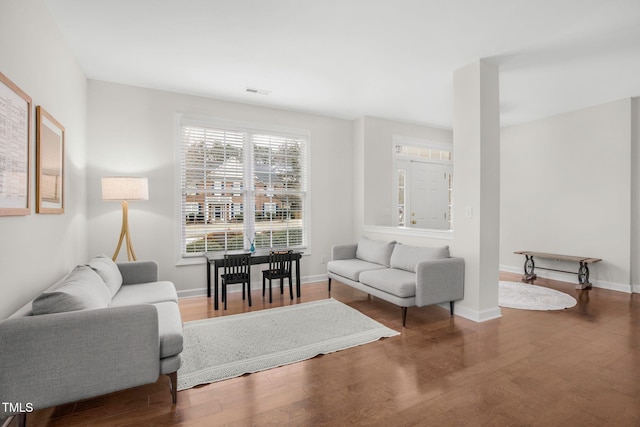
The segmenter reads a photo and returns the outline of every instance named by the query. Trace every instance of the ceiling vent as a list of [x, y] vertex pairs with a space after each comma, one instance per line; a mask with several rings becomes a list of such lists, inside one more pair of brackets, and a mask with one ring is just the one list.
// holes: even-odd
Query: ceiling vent
[[246, 92], [264, 95], [268, 95], [272, 92], [271, 91], [249, 87], [247, 87], [246, 90]]

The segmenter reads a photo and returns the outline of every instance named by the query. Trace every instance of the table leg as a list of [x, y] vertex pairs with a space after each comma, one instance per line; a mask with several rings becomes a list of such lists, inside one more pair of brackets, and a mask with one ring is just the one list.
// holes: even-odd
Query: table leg
[[210, 266], [210, 261], [207, 257], [207, 265], [206, 263], [207, 271], [207, 297], [210, 298], [211, 296], [211, 275], [210, 271], [211, 265]]
[[297, 298], [300, 298], [301, 296], [300, 276], [300, 258], [296, 258], [296, 288]]
[[218, 267], [214, 262], [214, 310], [218, 310], [219, 306], [218, 299]]

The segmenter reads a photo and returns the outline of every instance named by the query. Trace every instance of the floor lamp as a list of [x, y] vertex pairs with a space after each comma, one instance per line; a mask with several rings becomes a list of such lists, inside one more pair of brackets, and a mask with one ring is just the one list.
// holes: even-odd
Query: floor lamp
[[102, 180], [102, 200], [118, 200], [122, 202], [122, 226], [118, 244], [112, 259], [115, 263], [124, 239], [126, 239], [126, 247], [129, 262], [137, 260], [135, 253], [132, 246], [128, 222], [128, 201], [135, 200], [148, 200], [148, 179], [137, 177], [104, 177]]

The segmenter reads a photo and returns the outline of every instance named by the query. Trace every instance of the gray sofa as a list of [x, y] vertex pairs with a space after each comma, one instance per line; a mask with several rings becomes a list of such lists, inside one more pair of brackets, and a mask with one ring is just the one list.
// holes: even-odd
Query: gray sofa
[[158, 280], [158, 264], [152, 261], [142, 261], [115, 263], [105, 256], [98, 256], [85, 266], [78, 266], [9, 318], [0, 321], [0, 400], [14, 405], [0, 405], [0, 419], [16, 413], [20, 414], [19, 422], [24, 422], [24, 407], [30, 411], [88, 398], [132, 387], [155, 382], [163, 373], [169, 376], [173, 404], [176, 400], [177, 372], [180, 366], [183, 343], [182, 323], [175, 286], [170, 282]]
[[449, 301], [451, 316], [454, 312], [454, 302], [462, 299], [464, 295], [464, 259], [450, 256], [448, 246], [436, 247], [416, 247], [394, 242], [384, 242], [361, 238], [357, 244], [341, 245], [332, 247], [332, 260], [327, 264], [328, 276], [328, 289], [330, 294], [332, 278], [347, 285], [402, 307], [402, 324], [406, 325], [407, 308], [414, 306], [420, 307]]

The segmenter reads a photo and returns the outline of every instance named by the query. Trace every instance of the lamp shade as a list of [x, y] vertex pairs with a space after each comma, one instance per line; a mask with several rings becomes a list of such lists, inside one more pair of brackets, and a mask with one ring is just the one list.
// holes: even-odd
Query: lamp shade
[[144, 177], [102, 177], [102, 200], [148, 200], [148, 178]]

